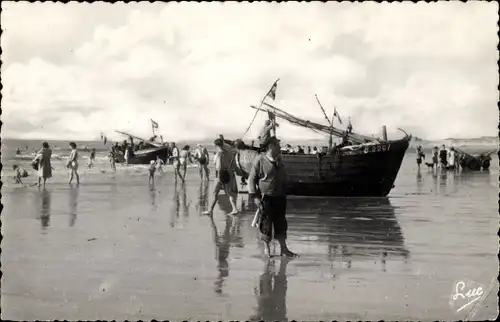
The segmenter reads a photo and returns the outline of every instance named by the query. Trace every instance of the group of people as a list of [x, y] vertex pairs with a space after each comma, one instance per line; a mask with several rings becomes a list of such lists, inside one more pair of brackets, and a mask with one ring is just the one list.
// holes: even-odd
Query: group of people
[[[51, 162], [52, 150], [47, 142], [43, 142], [42, 147], [36, 154], [31, 164], [34, 170], [37, 170], [38, 176], [37, 186], [41, 187], [43, 181], [43, 187], [45, 188], [47, 179], [51, 178], [53, 168]], [[76, 142], [70, 142], [69, 145], [71, 151], [66, 164], [69, 176], [69, 183], [70, 185], [75, 178], [78, 186], [80, 182], [78, 170], [78, 154]], [[14, 183], [19, 184], [23, 184], [22, 178], [28, 177], [28, 171], [15, 163], [12, 168], [15, 172], [14, 177]], [[95, 155], [95, 149], [94, 152], [94, 157]]]
[[[273, 136], [260, 143], [264, 153], [259, 154], [254, 161], [248, 180], [248, 188], [249, 194], [259, 209], [260, 213], [258, 226], [265, 244], [266, 254], [270, 256], [270, 242], [274, 238], [279, 241], [282, 256], [295, 257], [296, 255], [288, 249], [286, 242], [287, 231], [286, 210], [286, 173], [281, 158], [281, 148], [279, 140]], [[237, 215], [238, 211], [236, 203], [238, 191], [234, 169], [236, 164], [236, 153], [225, 147], [223, 138], [219, 138], [214, 141], [216, 152], [214, 160], [216, 180], [209, 209], [202, 214], [211, 216], [218, 201], [219, 193], [223, 190], [229, 197], [232, 208], [230, 215]], [[199, 164], [199, 173], [202, 180], [209, 180], [209, 153], [202, 145], [198, 144], [192, 157], [187, 144], [180, 152], [174, 143], [170, 143], [170, 152], [167, 159], [174, 165], [175, 179], [180, 178], [184, 183], [186, 176], [187, 162], [194, 160]], [[42, 148], [37, 154], [32, 163], [33, 168], [38, 171], [38, 185], [45, 187], [47, 179], [52, 177], [52, 166], [51, 161], [52, 151], [47, 142], [42, 142]], [[76, 178], [76, 184], [80, 183], [77, 145], [71, 141], [69, 145], [71, 152], [66, 163], [69, 175], [69, 184]], [[159, 157], [150, 162], [149, 177], [150, 183], [154, 183], [154, 176], [156, 171], [161, 171], [164, 161]], [[27, 171], [15, 165], [16, 178], [22, 184], [21, 178], [27, 175]], [[91, 150], [89, 167], [92, 167], [95, 156], [95, 150]], [[109, 153], [116, 151], [114, 144]]]
[[[460, 154], [452, 147], [448, 150], [445, 145], [442, 145], [440, 150], [436, 145], [432, 151], [432, 162], [426, 162], [425, 164], [430, 168], [435, 169], [439, 168], [449, 170], [459, 170], [460, 164]], [[417, 164], [419, 171], [421, 163], [425, 160], [425, 155], [421, 146], [419, 145], [417, 148]]]

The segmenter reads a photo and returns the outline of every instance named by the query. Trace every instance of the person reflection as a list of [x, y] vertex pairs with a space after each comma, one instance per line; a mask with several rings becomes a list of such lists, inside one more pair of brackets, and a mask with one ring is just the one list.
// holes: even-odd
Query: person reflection
[[173, 208], [171, 214], [171, 221], [170, 223], [171, 227], [174, 227], [178, 220], [179, 216], [180, 209], [180, 205], [179, 190], [178, 192], [177, 187], [176, 185], [174, 189], [173, 202]]
[[51, 198], [51, 192], [45, 189], [40, 192], [41, 194], [41, 204], [42, 202], [41, 209], [40, 218], [42, 229], [46, 229], [50, 224]]
[[69, 225], [71, 228], [75, 224], [77, 216], [77, 211], [78, 201], [79, 189], [80, 188], [71, 186], [69, 190], [69, 207], [70, 211], [69, 216], [70, 214], [70, 220]]
[[199, 191], [198, 205], [197, 203], [196, 208], [198, 210], [200, 214], [204, 211], [205, 211], [208, 205], [208, 188], [209, 182], [208, 180], [204, 180], [200, 182]]
[[280, 264], [278, 273], [275, 273], [275, 260], [271, 259], [266, 260], [264, 271], [260, 276], [259, 285], [254, 291], [257, 298], [257, 306], [256, 313], [250, 317], [249, 321], [288, 321], [287, 316], [286, 298], [287, 292], [287, 278], [286, 271], [288, 263], [292, 259], [286, 258], [279, 259]]
[[228, 259], [230, 248], [230, 240], [231, 236], [230, 231], [232, 224], [232, 220], [231, 216], [227, 216], [226, 219], [225, 228], [223, 234], [219, 236], [218, 230], [212, 215], [210, 217], [211, 224], [213, 231], [213, 238], [215, 246], [216, 252], [217, 268], [219, 272], [214, 285], [214, 291], [218, 294], [222, 294], [222, 288], [224, 283], [224, 279], [228, 277], [229, 271]]
[[185, 184], [184, 183], [181, 185], [180, 194], [180, 205], [182, 206], [183, 212], [183, 217], [187, 218], [188, 216], [189, 218], [189, 207], [190, 203], [187, 202], [187, 197]]

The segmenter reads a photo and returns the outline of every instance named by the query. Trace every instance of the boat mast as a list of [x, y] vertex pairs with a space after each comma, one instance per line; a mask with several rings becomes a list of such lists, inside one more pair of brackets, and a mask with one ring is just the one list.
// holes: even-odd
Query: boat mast
[[[265, 102], [263, 103], [268, 109], [260, 109], [262, 112], [271, 111], [278, 117], [287, 121], [297, 126], [304, 127], [316, 132], [322, 132], [328, 134], [332, 133], [334, 135], [338, 137], [342, 137], [346, 135], [345, 131], [331, 126], [327, 126], [307, 120], [300, 119], [274, 106]], [[347, 133], [349, 140], [353, 142], [358, 144], [377, 141], [379, 139], [355, 133]], [[251, 108], [256, 109], [259, 109], [251, 104]]]

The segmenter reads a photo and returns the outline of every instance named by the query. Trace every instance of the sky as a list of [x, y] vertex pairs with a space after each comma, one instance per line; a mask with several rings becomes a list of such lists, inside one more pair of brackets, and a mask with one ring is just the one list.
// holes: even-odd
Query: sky
[[[110, 138], [118, 137], [112, 131], [121, 129], [144, 137], [151, 134], [151, 118], [159, 123], [159, 133], [167, 140], [177, 140], [216, 137], [219, 133], [241, 137], [255, 114], [249, 106], [259, 104], [275, 80], [279, 78], [275, 102], [267, 98], [267, 102], [299, 117], [322, 123], [327, 123], [315, 98], [317, 94], [328, 115], [336, 108], [344, 122], [335, 121], [335, 126], [343, 128], [349, 115], [356, 133], [380, 135], [382, 125], [386, 125], [391, 139], [401, 137], [397, 128], [426, 139], [463, 138], [498, 135], [498, 4], [493, 2], [399, 3], [202, 3], [116, 3], [22, 3], [2, 2], [2, 116], [2, 137], [14, 138], [75, 139], [97, 139], [102, 131]], [[293, 138], [318, 138], [316, 133], [281, 122], [277, 136]], [[244, 139], [253, 139], [257, 136], [266, 114], [260, 114]]]

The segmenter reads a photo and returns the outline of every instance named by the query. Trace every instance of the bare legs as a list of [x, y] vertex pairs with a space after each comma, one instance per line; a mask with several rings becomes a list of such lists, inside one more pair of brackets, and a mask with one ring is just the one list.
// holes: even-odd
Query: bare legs
[[70, 171], [69, 184], [71, 184], [73, 180], [74, 176], [76, 176], [77, 185], [81, 184], [80, 183], [79, 179], [79, 175], [76, 169], [71, 169]]
[[[211, 216], [216, 205], [218, 201], [218, 197], [220, 192], [220, 190], [225, 189], [223, 184], [219, 182], [217, 182], [215, 187], [214, 188], [213, 197], [209, 210], [202, 213], [202, 214]], [[235, 194], [231, 193], [230, 193], [226, 192], [229, 196], [230, 201], [232, 208], [232, 212], [228, 215], [236, 215], [238, 212], [236, 202], [236, 198]]]
[[205, 164], [199, 164], [199, 171], [200, 179], [203, 180], [203, 171], [205, 174], [205, 180], [209, 180], [209, 170], [207, 165]]
[[[182, 182], [184, 182], [184, 178], [180, 173], [180, 169], [181, 165], [178, 163], [174, 163], [174, 173], [175, 181], [177, 181], [177, 177], [179, 177], [180, 178]], [[184, 175], [185, 177], [185, 173], [184, 171]]]

